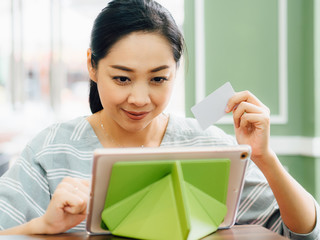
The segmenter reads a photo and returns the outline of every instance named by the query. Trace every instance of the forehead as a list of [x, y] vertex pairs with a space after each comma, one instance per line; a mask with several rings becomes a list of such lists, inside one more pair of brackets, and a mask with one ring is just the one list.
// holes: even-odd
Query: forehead
[[156, 33], [134, 32], [122, 38], [114, 44], [105, 58], [105, 62], [106, 61], [111, 64], [120, 64], [129, 65], [132, 67], [152, 66], [156, 66], [166, 64], [168, 65], [175, 64], [172, 47], [169, 42], [165, 37], [160, 34]]

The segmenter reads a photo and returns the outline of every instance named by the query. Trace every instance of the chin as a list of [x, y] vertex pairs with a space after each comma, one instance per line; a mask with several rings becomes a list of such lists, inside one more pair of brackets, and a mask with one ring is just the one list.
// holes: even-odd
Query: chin
[[144, 130], [150, 125], [151, 121], [143, 121], [145, 122], [137, 123], [136, 123], [125, 125], [125, 129], [129, 132], [135, 133], [133, 132], [139, 132]]

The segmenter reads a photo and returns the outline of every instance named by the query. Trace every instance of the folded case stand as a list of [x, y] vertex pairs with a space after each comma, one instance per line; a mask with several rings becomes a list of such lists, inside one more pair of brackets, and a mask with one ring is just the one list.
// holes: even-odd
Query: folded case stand
[[101, 215], [102, 220], [101, 224], [103, 228], [108, 230], [114, 235], [133, 238], [144, 239], [199, 239], [217, 230], [219, 225], [222, 223], [227, 211], [226, 203], [230, 165], [230, 159], [208, 159], [198, 160], [149, 161], [133, 162], [118, 162], [113, 165], [104, 209]]

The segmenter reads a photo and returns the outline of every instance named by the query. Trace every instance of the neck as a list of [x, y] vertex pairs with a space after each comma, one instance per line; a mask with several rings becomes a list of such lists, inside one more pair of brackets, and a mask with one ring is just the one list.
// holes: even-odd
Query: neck
[[111, 123], [107, 121], [103, 117], [103, 110], [98, 113], [100, 129], [102, 130], [102, 140], [100, 140], [103, 146], [108, 147], [156, 147], [160, 146], [163, 136], [165, 132], [168, 120], [167, 115], [161, 114], [154, 119], [153, 119], [151, 123], [143, 129], [139, 131], [135, 132], [129, 132], [122, 128], [115, 122], [111, 119]]

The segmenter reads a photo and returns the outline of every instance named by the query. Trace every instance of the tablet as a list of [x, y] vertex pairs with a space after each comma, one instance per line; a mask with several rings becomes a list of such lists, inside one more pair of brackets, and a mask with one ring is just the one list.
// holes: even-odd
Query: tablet
[[230, 159], [230, 169], [226, 197], [227, 214], [218, 229], [229, 228], [234, 225], [244, 181], [245, 172], [251, 152], [250, 146], [246, 145], [238, 145], [236, 146], [210, 147], [190, 147], [150, 148], [108, 148], [95, 150], [93, 159], [91, 184], [90, 189], [90, 198], [88, 204], [86, 229], [89, 234], [107, 234], [111, 232], [102, 228], [101, 223], [101, 214], [104, 209], [112, 169], [114, 164], [118, 162], [169, 161], [179, 160], [185, 162], [189, 161], [202, 160], [219, 161], [222, 159]]

